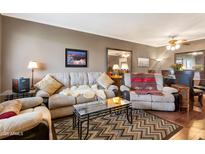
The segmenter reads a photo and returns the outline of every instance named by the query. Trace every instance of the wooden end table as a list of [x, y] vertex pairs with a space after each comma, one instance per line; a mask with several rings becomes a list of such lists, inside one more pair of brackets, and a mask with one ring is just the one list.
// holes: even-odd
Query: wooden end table
[[171, 87], [176, 88], [178, 91], [179, 96], [181, 97], [180, 101], [179, 108], [186, 108], [186, 109], [188, 112], [193, 109], [193, 106], [191, 101], [190, 100], [190, 88], [186, 86], [177, 84], [172, 84]]

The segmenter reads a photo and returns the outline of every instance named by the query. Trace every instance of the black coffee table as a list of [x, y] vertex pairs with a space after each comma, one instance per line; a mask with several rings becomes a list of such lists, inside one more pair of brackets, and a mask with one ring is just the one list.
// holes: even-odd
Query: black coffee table
[[[115, 98], [104, 100], [92, 102], [81, 104], [74, 105], [73, 125], [73, 129], [75, 129], [77, 125], [78, 129], [78, 136], [80, 140], [83, 139], [81, 138], [86, 139], [89, 133], [89, 121], [92, 119], [97, 118], [101, 116], [103, 116], [114, 113], [119, 114], [122, 112], [126, 112], [127, 114], [127, 119], [130, 124], [132, 124], [133, 119], [132, 116], [132, 109], [131, 104], [129, 101], [122, 99], [118, 97], [115, 97]], [[86, 128], [86, 133], [84, 137], [84, 138], [83, 137], [82, 126], [85, 121], [87, 125]]]

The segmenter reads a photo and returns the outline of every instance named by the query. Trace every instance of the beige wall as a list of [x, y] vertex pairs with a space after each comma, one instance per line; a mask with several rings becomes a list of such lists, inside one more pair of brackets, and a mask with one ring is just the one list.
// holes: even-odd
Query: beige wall
[[[55, 72], [78, 71], [106, 71], [106, 47], [133, 51], [133, 62], [132, 67], [134, 72], [138, 72], [147, 71], [147, 68], [137, 68], [137, 57], [149, 57], [153, 59], [156, 59], [158, 55], [156, 48], [139, 44], [104, 37], [86, 33], [45, 25], [13, 18], [3, 16], [3, 43], [2, 41], [3, 48], [2, 52], [3, 62], [3, 84], [3, 90], [11, 88], [11, 78], [23, 76], [26, 77], [30, 75], [30, 71], [27, 69], [27, 65], [30, 60], [34, 60], [43, 63], [45, 68], [42, 70], [37, 70], [35, 73], [36, 79], [43, 75], [49, 72]], [[88, 58], [89, 60], [87, 68], [65, 68], [65, 58], [64, 56], [65, 52], [65, 48], [88, 49]], [[150, 60], [152, 61], [150, 67], [154, 68], [158, 67], [155, 60]]]
[[186, 52], [192, 51], [205, 50], [205, 39], [201, 39], [203, 40], [199, 40], [190, 42], [190, 45], [183, 45], [180, 49], [175, 52], [171, 51], [167, 51], [165, 47], [161, 47], [157, 48], [157, 50], [159, 54], [163, 58], [165, 59], [161, 62], [162, 69], [166, 69], [171, 66], [174, 62], [174, 55], [175, 53]]
[[2, 42], [1, 44], [2, 40], [2, 16], [0, 13], [0, 91], [1, 93], [2, 84], [1, 86], [2, 78], [2, 72], [1, 74], [2, 70], [2, 56], [1, 58], [2, 54]]

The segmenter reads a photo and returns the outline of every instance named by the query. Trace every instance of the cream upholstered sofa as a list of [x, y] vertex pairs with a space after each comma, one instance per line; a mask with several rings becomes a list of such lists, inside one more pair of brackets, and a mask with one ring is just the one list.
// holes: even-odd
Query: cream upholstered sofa
[[[48, 74], [50, 75], [58, 81], [63, 84], [63, 87], [58, 90], [52, 95], [51, 96], [46, 92], [42, 90], [39, 90], [36, 95], [44, 98], [48, 97], [48, 107], [51, 113], [52, 118], [57, 118], [65, 116], [72, 115], [73, 113], [73, 105], [98, 100], [99, 98], [95, 96], [96, 97], [91, 98], [87, 98], [82, 95], [78, 96], [79, 97], [69, 96], [59, 94], [63, 89], [72, 87], [73, 86], [87, 85], [91, 86], [97, 83], [96, 79], [97, 80], [103, 72], [66, 72], [64, 73], [52, 73]], [[106, 97], [107, 98], [111, 98], [117, 96], [115, 95], [118, 89], [117, 86], [111, 85], [105, 89], [99, 86], [99, 88], [104, 90]]]
[[169, 87], [164, 87], [163, 84], [163, 78], [161, 74], [155, 74], [155, 77], [157, 85], [157, 89], [163, 93], [163, 95], [162, 96], [156, 95], [149, 95], [151, 94], [143, 95], [137, 94], [133, 91], [131, 89], [131, 75], [130, 73], [126, 73], [123, 77], [123, 85], [121, 85], [120, 90], [122, 92], [122, 96], [126, 99], [131, 101], [132, 103], [132, 107], [138, 109], [148, 109], [164, 111], [174, 111], [178, 109], [179, 105], [179, 99], [178, 92], [176, 89]]
[[42, 106], [44, 100], [40, 97], [31, 97], [29, 98], [25, 98], [7, 101], [0, 103], [1, 107], [6, 108], [6, 106], [12, 105], [13, 104], [18, 103], [18, 109], [14, 110], [19, 110], [17, 115], [4, 119], [0, 119], [0, 139], [16, 139], [18, 140], [23, 139], [25, 140], [30, 139], [34, 140], [36, 139], [38, 140], [43, 139], [43, 140], [47, 139], [51, 139], [53, 138], [52, 134], [51, 125], [51, 116], [49, 110], [44, 106]]

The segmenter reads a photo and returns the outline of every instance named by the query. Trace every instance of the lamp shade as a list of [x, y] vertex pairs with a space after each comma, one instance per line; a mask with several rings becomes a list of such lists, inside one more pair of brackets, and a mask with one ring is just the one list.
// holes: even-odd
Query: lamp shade
[[34, 69], [38, 68], [38, 63], [34, 61], [30, 61], [27, 68], [30, 69]]
[[200, 80], [200, 72], [196, 72], [195, 71], [193, 80]]
[[119, 70], [119, 65], [115, 64], [113, 66], [113, 70]]
[[128, 70], [129, 68], [127, 63], [122, 63], [121, 68], [123, 70]]

